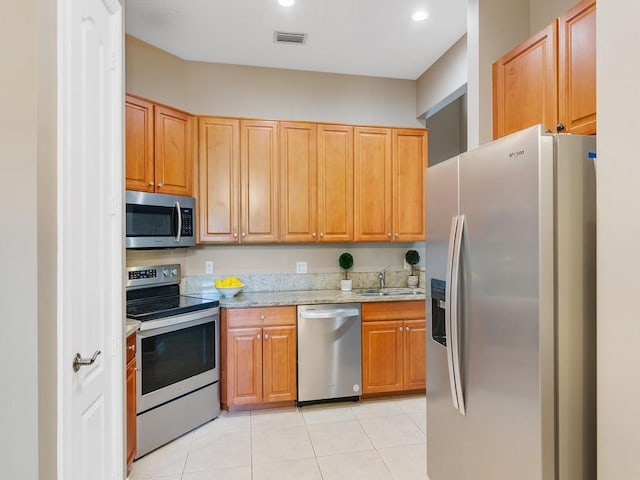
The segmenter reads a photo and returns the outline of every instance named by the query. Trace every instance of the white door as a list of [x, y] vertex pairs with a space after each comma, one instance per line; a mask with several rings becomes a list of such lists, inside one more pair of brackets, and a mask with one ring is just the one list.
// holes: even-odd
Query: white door
[[[123, 114], [122, 37], [122, 8], [118, 0], [58, 0], [58, 282], [58, 480], [111, 480], [124, 478], [123, 411], [123, 317], [122, 279], [123, 265], [122, 208], [123, 190], [122, 118]], [[74, 371], [72, 364], [76, 353], [87, 359], [99, 351], [95, 362]]]

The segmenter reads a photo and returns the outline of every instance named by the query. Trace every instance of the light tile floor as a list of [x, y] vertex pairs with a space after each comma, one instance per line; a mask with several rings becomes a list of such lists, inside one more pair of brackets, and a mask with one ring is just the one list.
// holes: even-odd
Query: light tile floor
[[295, 408], [237, 413], [227, 413], [134, 462], [130, 479], [181, 480], [350, 480], [358, 479], [377, 480], [425, 480], [426, 476], [426, 400], [424, 396], [412, 396], [387, 399], [333, 404], [324, 404]]

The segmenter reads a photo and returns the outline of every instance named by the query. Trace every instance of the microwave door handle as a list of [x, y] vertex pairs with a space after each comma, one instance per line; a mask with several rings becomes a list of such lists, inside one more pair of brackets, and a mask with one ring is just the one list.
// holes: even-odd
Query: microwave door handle
[[176, 200], [175, 207], [177, 211], [177, 217], [178, 221], [177, 228], [176, 243], [178, 243], [181, 241], [182, 227], [182, 216], [181, 212], [180, 203]]

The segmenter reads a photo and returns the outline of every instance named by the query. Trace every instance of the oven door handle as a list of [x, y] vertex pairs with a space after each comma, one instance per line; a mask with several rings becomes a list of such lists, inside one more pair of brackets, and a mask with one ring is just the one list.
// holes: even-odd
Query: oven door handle
[[177, 316], [167, 317], [155, 320], [150, 320], [142, 322], [138, 335], [142, 338], [186, 328], [217, 320], [219, 316], [219, 306], [214, 308], [183, 314]]
[[177, 228], [176, 243], [180, 243], [182, 232], [182, 216], [181, 209], [179, 201], [175, 201], [175, 207], [177, 212], [177, 216], [178, 222]]

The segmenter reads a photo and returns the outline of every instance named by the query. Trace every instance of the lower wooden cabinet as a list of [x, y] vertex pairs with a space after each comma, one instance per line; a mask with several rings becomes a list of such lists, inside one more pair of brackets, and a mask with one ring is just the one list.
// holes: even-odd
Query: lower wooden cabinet
[[135, 350], [136, 348], [136, 334], [134, 333], [127, 337], [126, 363], [126, 432], [127, 472], [129, 473], [136, 454], [136, 438], [137, 434], [136, 425], [136, 387], [137, 375]]
[[296, 307], [292, 306], [277, 307], [230, 309], [222, 309], [223, 348], [222, 377], [222, 404], [227, 407], [294, 401], [297, 393], [296, 374]]
[[426, 390], [426, 333], [425, 304], [421, 301], [362, 303], [362, 326], [363, 394], [399, 392], [410, 390]]

